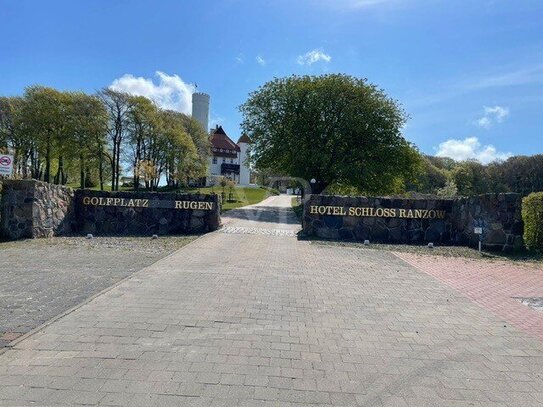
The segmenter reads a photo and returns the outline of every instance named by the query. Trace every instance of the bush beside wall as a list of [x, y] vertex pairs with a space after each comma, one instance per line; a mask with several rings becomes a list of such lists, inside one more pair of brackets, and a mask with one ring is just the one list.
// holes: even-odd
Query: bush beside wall
[[543, 253], [543, 192], [535, 192], [522, 199], [522, 216], [524, 224], [524, 238], [526, 246], [529, 249]]

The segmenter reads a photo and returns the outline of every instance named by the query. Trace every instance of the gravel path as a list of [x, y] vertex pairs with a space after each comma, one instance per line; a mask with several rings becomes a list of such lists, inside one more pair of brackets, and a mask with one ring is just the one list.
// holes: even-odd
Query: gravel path
[[195, 237], [167, 237], [154, 240], [147, 238], [123, 237], [97, 237], [90, 239], [79, 237], [52, 238], [0, 243], [0, 348], [12, 340], [76, 305], [134, 272], [151, 264], [193, 240]]

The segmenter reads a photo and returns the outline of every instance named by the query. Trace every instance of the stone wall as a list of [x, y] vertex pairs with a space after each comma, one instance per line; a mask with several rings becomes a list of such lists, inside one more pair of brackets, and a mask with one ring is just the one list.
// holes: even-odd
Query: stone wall
[[303, 224], [304, 235], [319, 237], [325, 239], [336, 239], [413, 244], [429, 242], [445, 245], [462, 245], [477, 246], [479, 236], [474, 233], [474, 227], [479, 226], [483, 227], [483, 246], [488, 249], [499, 250], [519, 249], [523, 247], [521, 209], [521, 197], [517, 194], [489, 194], [474, 197], [454, 199], [406, 199], [310, 195], [304, 207]]
[[79, 230], [83, 233], [90, 233], [100, 235], [153, 235], [204, 233], [218, 229], [221, 223], [219, 197], [215, 195], [137, 192], [113, 192], [78, 190], [76, 194], [76, 214]]
[[2, 189], [0, 227], [0, 233], [3, 238], [12, 239], [47, 237], [72, 233], [75, 229], [74, 191], [70, 188], [33, 180], [3, 180]]
[[204, 233], [218, 229], [221, 225], [219, 196], [215, 195], [135, 192], [114, 192], [78, 190], [34, 180], [3, 180], [1, 189], [0, 238], [12, 240], [24, 238], [35, 238], [74, 234], [119, 235], [138, 235], [149, 236], [154, 235]]
[[483, 228], [483, 245], [486, 249], [495, 250], [516, 250], [524, 247], [523, 234], [523, 226], [521, 210], [522, 206], [522, 198], [520, 194], [512, 193], [504, 193], [500, 194], [487, 194], [454, 200], [453, 211], [451, 220], [455, 243], [474, 247], [478, 244], [479, 236], [474, 233], [475, 226]]

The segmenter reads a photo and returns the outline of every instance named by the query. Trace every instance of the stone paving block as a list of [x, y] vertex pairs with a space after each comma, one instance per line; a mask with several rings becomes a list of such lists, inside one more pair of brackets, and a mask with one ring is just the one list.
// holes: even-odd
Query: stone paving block
[[[92, 405], [273, 406], [482, 406], [539, 406], [543, 401], [543, 343], [536, 338], [506, 323], [454, 290], [388, 252], [316, 244], [279, 233], [246, 233], [241, 229], [209, 234], [33, 335], [0, 356], [0, 404], [35, 402], [47, 405], [85, 403]], [[273, 223], [275, 208], [289, 204], [281, 197], [271, 199], [265, 220], [243, 219], [243, 209], [227, 219], [231, 227], [298, 230], [296, 219]], [[221, 250], [227, 247], [242, 247], [245, 258], [240, 262], [237, 250]]]

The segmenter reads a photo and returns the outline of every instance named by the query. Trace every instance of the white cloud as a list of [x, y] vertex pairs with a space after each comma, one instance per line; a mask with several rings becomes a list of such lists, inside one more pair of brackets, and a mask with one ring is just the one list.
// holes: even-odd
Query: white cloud
[[310, 65], [319, 61], [322, 61], [327, 63], [331, 61], [332, 57], [324, 52], [323, 50], [319, 49], [315, 49], [297, 57], [297, 63], [301, 65]]
[[259, 55], [256, 57], [256, 61], [259, 65], [264, 66], [265, 66], [267, 62], [266, 61], [261, 55]]
[[169, 75], [160, 71], [156, 71], [155, 75], [158, 79], [158, 84], [154, 83], [152, 78], [136, 77], [131, 74], [126, 74], [119, 78], [114, 80], [109, 87], [114, 90], [126, 92], [133, 95], [144, 96], [154, 101], [161, 108], [182, 112], [187, 114], [191, 114], [192, 98], [192, 94], [196, 89], [195, 85], [184, 82], [177, 74]]
[[491, 127], [495, 123], [502, 123], [509, 114], [510, 113], [508, 108], [496, 105], [497, 106], [491, 107], [484, 106], [484, 115], [476, 122], [479, 126], [487, 129]]
[[236, 63], [239, 64], [243, 64], [244, 62], [244, 58], [243, 54], [239, 54], [235, 59]]
[[498, 160], [505, 160], [513, 155], [509, 153], [498, 152], [494, 146], [488, 145], [483, 146], [480, 142], [477, 137], [468, 137], [463, 140], [453, 139], [448, 140], [439, 144], [436, 155], [440, 157], [448, 157], [460, 161], [471, 159], [475, 159], [485, 164]]

